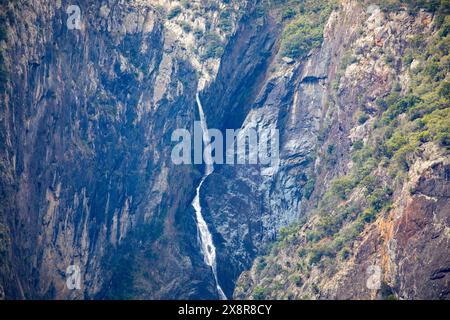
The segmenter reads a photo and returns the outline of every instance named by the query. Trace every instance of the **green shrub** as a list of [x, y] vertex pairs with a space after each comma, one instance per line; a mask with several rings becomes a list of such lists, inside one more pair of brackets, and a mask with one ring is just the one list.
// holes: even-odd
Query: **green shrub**
[[192, 28], [190, 24], [184, 21], [183, 21], [180, 23], [181, 27], [185, 33], [188, 33], [192, 31]]
[[321, 218], [318, 224], [318, 227], [320, 231], [321, 229], [321, 234], [323, 234], [327, 236], [331, 236], [338, 232], [341, 224], [342, 223], [340, 215], [326, 215]]
[[256, 268], [257, 271], [260, 272], [265, 269], [267, 265], [267, 261], [263, 258], [261, 258], [258, 262]]
[[335, 148], [334, 144], [329, 144], [327, 147], [327, 154], [332, 155], [335, 149]]
[[309, 200], [311, 196], [313, 191], [314, 191], [315, 181], [314, 179], [309, 179], [305, 186], [304, 190], [304, 194], [305, 198]]
[[409, 52], [403, 57], [402, 62], [403, 64], [408, 66], [413, 62], [414, 58], [412, 53], [410, 52]]
[[167, 16], [167, 17], [169, 20], [174, 18], [178, 16], [182, 11], [182, 10], [180, 6], [176, 6], [172, 8], [169, 12]]
[[425, 67], [425, 71], [428, 76], [435, 81], [437, 81], [442, 78], [446, 74], [440, 74], [444, 72], [446, 72], [444, 71], [439, 63], [435, 61], [430, 61]]
[[257, 287], [256, 287], [253, 292], [253, 299], [256, 300], [265, 300], [266, 298], [267, 293], [265, 288]]
[[385, 99], [379, 98], [375, 101], [375, 102], [377, 106], [378, 106], [381, 111], [383, 111], [387, 110], [388, 106], [388, 105]]
[[[389, 212], [393, 198], [393, 192], [388, 185], [399, 191], [407, 178], [406, 173], [417, 158], [423, 156], [423, 143], [435, 143], [438, 148], [438, 153], [448, 154], [450, 150], [450, 84], [444, 71], [448, 69], [449, 54], [448, 27], [450, 18], [436, 18], [436, 26], [442, 25], [441, 29], [433, 34], [432, 39], [421, 36], [413, 37], [407, 46], [402, 63], [407, 64], [412, 62], [413, 57], [423, 62], [425, 67], [410, 74], [411, 80], [403, 89], [395, 82], [390, 94], [383, 98], [377, 99], [378, 112], [371, 112], [374, 118], [373, 130], [365, 143], [359, 140], [354, 142], [351, 151], [353, 166], [347, 174], [331, 181], [329, 188], [316, 204], [315, 217], [310, 228], [305, 232], [306, 242], [296, 240], [296, 233], [290, 233], [283, 241], [285, 246], [290, 244], [296, 246], [297, 250], [296, 272], [301, 271], [304, 282], [311, 272], [311, 265], [315, 264], [324, 271], [334, 272], [330, 263], [336, 255], [342, 261], [349, 259], [352, 252], [352, 243], [359, 238], [368, 224], [373, 223], [381, 212]], [[335, 154], [334, 145], [326, 145], [328, 133], [322, 128], [321, 141], [325, 146], [324, 159], [318, 173], [328, 169], [329, 159]], [[395, 293], [384, 290], [383, 298], [396, 299]], [[314, 184], [311, 178], [305, 186], [305, 197]], [[360, 123], [365, 123], [364, 114], [357, 114], [354, 119]], [[404, 4], [405, 8], [415, 2], [417, 6], [425, 6], [425, 1], [420, 4], [415, 0]], [[394, 63], [395, 58], [388, 55], [385, 60], [390, 63]], [[303, 12], [300, 8], [297, 14], [307, 14], [309, 8]], [[441, 1], [441, 6], [437, 14], [442, 15], [442, 4], [446, 1]], [[273, 250], [271, 258], [276, 259], [276, 254]], [[348, 199], [353, 192], [356, 196]], [[347, 62], [352, 60], [349, 54]], [[390, 178], [385, 177], [386, 170]], [[304, 5], [310, 2], [305, 0]], [[362, 196], [359, 191], [365, 192]]]
[[355, 177], [351, 176], [343, 176], [345, 177], [338, 178], [332, 181], [331, 188], [331, 192], [335, 194], [341, 198], [342, 199], [346, 199], [349, 194], [356, 185]]
[[340, 259], [344, 261], [349, 259], [351, 255], [352, 252], [351, 251], [348, 247], [344, 247], [339, 253], [339, 255]]
[[364, 143], [363, 140], [356, 140], [355, 142], [354, 140], [352, 147], [353, 145], [354, 150], [360, 150], [364, 147]]
[[282, 19], [285, 20], [291, 19], [292, 18], [296, 16], [296, 12], [294, 8], [289, 7], [285, 9], [282, 15]]
[[219, 18], [219, 26], [223, 31], [228, 32], [232, 31], [231, 14], [231, 10], [225, 10], [221, 12]]
[[[385, 100], [386, 104], [388, 105], [388, 109], [383, 114], [382, 118], [385, 124], [389, 124], [393, 120], [399, 115], [405, 112], [414, 107], [418, 103], [422, 100], [416, 96], [412, 95], [409, 95], [401, 98], [394, 102], [390, 100]], [[390, 99], [395, 99], [395, 95]]]
[[364, 222], [369, 223], [375, 220], [376, 215], [377, 213], [374, 209], [370, 208], [364, 210], [361, 217]]
[[447, 119], [450, 119], [450, 107], [447, 108], [442, 110], [436, 110], [429, 114], [424, 116], [424, 121], [427, 128], [433, 140], [437, 142], [440, 146], [445, 147], [450, 147], [450, 121]]
[[450, 82], [448, 81], [446, 81], [442, 83], [439, 89], [439, 94], [440, 96], [448, 99], [449, 97], [450, 99]]
[[411, 44], [414, 49], [423, 50], [425, 42], [425, 41], [424, 37], [420, 35], [415, 35], [417, 36], [414, 36], [409, 39]]
[[214, 58], [218, 58], [223, 54], [224, 50], [219, 35], [215, 33], [210, 33], [205, 36], [206, 45], [205, 52], [203, 56], [204, 59]]
[[369, 115], [368, 115], [365, 113], [361, 113], [358, 118], [358, 123], [361, 125], [365, 123], [370, 118]]
[[390, 53], [388, 55], [387, 53], [384, 59], [385, 63], [391, 66], [393, 66], [395, 61], [395, 60], [394, 56]]
[[306, 236], [307, 241], [312, 242], [316, 242], [323, 238], [324, 234], [321, 232], [317, 230], [310, 230], [312, 231], [307, 231]]
[[392, 191], [390, 189], [386, 188], [377, 188], [368, 196], [368, 201], [373, 209], [374, 209], [374, 212], [379, 212], [383, 207], [387, 205], [391, 195], [392, 195]]
[[311, 49], [319, 47], [321, 45], [323, 38], [323, 32], [322, 27], [315, 24], [305, 17], [301, 17], [288, 25], [283, 32], [281, 49], [282, 55], [293, 58], [302, 58], [306, 56]]
[[397, 150], [398, 150], [409, 142], [404, 134], [400, 132], [396, 132], [385, 144], [387, 148], [386, 150], [386, 154], [388, 157], [392, 157]]
[[292, 280], [295, 284], [297, 287], [301, 287], [303, 284], [303, 280], [301, 276], [299, 275], [294, 275], [292, 279]]

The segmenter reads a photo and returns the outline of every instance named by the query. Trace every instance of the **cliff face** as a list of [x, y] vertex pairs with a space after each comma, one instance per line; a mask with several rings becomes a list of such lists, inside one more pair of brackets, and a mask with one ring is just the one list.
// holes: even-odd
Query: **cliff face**
[[[397, 12], [384, 11], [378, 6], [350, 1], [344, 1], [341, 8], [332, 12], [324, 31], [324, 41], [321, 47], [299, 64], [297, 78], [300, 84], [296, 91], [308, 102], [304, 105], [298, 104], [303, 117], [317, 115], [313, 123], [321, 127], [320, 134], [304, 140], [305, 135], [296, 134], [295, 146], [314, 144], [314, 164], [304, 167], [294, 166], [310, 174], [310, 193], [299, 209], [288, 212], [308, 215], [296, 224], [278, 233], [278, 241], [269, 249], [268, 254], [257, 259], [251, 270], [241, 275], [234, 294], [235, 298], [265, 299], [371, 299], [375, 298], [428, 299], [448, 299], [449, 289], [449, 210], [448, 141], [436, 132], [432, 123], [445, 122], [443, 130], [448, 138], [448, 94], [438, 90], [443, 81], [448, 81], [448, 66], [443, 62], [440, 77], [425, 75], [430, 61], [447, 61], [448, 49], [434, 47], [449, 41], [441, 30], [439, 14], [421, 10], [412, 14], [403, 9]], [[303, 195], [309, 187], [297, 182], [290, 188], [284, 184], [282, 196], [271, 195], [271, 204], [286, 197], [293, 188]], [[309, 126], [311, 122], [299, 118], [297, 126], [303, 126], [308, 134], [315, 133]], [[297, 98], [285, 117], [295, 117], [296, 105], [303, 98]], [[437, 117], [430, 121], [424, 114]], [[430, 137], [428, 130], [434, 131], [434, 138]], [[281, 166], [279, 176], [286, 170]]]
[[[189, 298], [215, 296], [215, 290], [207, 268], [203, 265], [196, 239], [196, 229], [193, 216], [187, 214], [199, 173], [188, 166], [173, 166], [170, 159], [172, 131], [177, 128], [192, 128], [198, 79], [214, 76], [219, 54], [210, 48], [211, 42], [200, 42], [206, 37], [214, 38], [216, 51], [224, 46], [240, 15], [239, 11], [246, 3], [210, 1], [207, 7], [195, 3], [179, 13], [180, 2], [114, 1], [93, 4], [83, 1], [78, 3], [81, 10], [80, 29], [69, 28], [71, 14], [65, 13], [69, 5], [66, 1], [46, 2], [6, 2], [2, 2], [2, 28], [7, 36], [2, 41], [2, 61], [8, 74], [1, 96], [1, 141], [2, 293], [9, 298]], [[82, 290], [69, 291], [66, 286], [66, 267], [77, 264], [82, 272]], [[228, 11], [226, 25], [220, 23], [218, 11]]]
[[[176, 128], [194, 129], [196, 92], [200, 92], [209, 128], [223, 129], [280, 129], [280, 163], [275, 169], [264, 165], [218, 165], [202, 186], [201, 207], [216, 244], [218, 280], [229, 298], [449, 298], [449, 208], [448, 5], [437, 8], [387, 8], [362, 1], [304, 1], [303, 10], [293, 0], [269, 7], [264, 1], [177, 1], [111, 0], [100, 3], [78, 2], [81, 12], [80, 29], [69, 28], [68, 2], [2, 2], [1, 28], [0, 201], [0, 297], [84, 299], [96, 298], [187, 299], [218, 298], [214, 280], [201, 255], [192, 203], [202, 167], [171, 163], [171, 134]], [[66, 267], [77, 264], [81, 269], [82, 289], [70, 291], [66, 285]], [[366, 288], [368, 266], [379, 266], [382, 274], [380, 290]]]

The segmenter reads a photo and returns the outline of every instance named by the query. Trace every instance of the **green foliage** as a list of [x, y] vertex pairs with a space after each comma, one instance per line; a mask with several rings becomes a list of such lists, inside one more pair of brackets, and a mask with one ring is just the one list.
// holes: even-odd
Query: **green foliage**
[[226, 32], [230, 32], [232, 31], [231, 16], [232, 11], [229, 9], [221, 12], [219, 18], [219, 24], [218, 24], [221, 29]]
[[292, 278], [292, 282], [294, 282], [297, 287], [301, 287], [303, 284], [303, 280], [301, 276], [299, 275], [294, 275]]
[[256, 287], [253, 292], [253, 299], [256, 300], [265, 300], [266, 298], [267, 293], [265, 288], [257, 287]]
[[323, 37], [322, 32], [323, 34], [322, 28], [316, 26], [308, 19], [301, 17], [286, 27], [283, 33], [282, 44], [282, 48], [281, 50], [283, 55], [293, 58], [303, 58], [311, 49], [319, 47], [322, 43]]
[[311, 196], [314, 190], [315, 182], [315, 180], [313, 179], [309, 179], [305, 186], [304, 191], [304, 195], [306, 199], [310, 199]]
[[327, 154], [332, 155], [335, 149], [335, 148], [334, 144], [329, 144], [327, 147]]
[[219, 35], [215, 33], [212, 32], [205, 35], [206, 46], [204, 56], [203, 54], [203, 59], [215, 58], [219, 58], [223, 53], [224, 49]]
[[353, 146], [354, 150], [361, 150], [364, 146], [364, 142], [361, 140], [356, 140], [355, 142], [354, 140]]
[[395, 59], [393, 55], [390, 53], [388, 54], [386, 54], [384, 59], [385, 63], [391, 66], [394, 66]]
[[387, 187], [383, 188], [378, 187], [369, 195], [368, 200], [369, 203], [374, 210], [374, 211], [378, 212], [382, 210], [382, 208], [386, 207], [389, 205], [389, 201], [393, 193], [391, 189]]
[[339, 253], [339, 256], [341, 260], [345, 260], [344, 261], [349, 259], [352, 253], [350, 249], [348, 247], [344, 247]]
[[324, 236], [324, 234], [318, 230], [309, 230], [311, 231], [307, 231], [306, 236], [307, 241], [312, 242], [316, 242], [323, 238]]
[[192, 28], [190, 24], [184, 21], [183, 20], [180, 24], [182, 29], [183, 29], [184, 32], [188, 33], [192, 31]]
[[260, 272], [265, 269], [267, 265], [267, 261], [263, 258], [261, 258], [258, 262], [256, 268], [257, 271]]
[[172, 8], [169, 12], [167, 16], [167, 17], [169, 20], [174, 18], [178, 16], [182, 11], [182, 8], [180, 6], [176, 6]]
[[450, 96], [450, 82], [448, 81], [446, 81], [442, 83], [440, 88], [439, 89], [439, 95], [444, 98], [447, 98], [447, 100]]
[[397, 300], [397, 298], [393, 290], [387, 283], [383, 281], [381, 284], [380, 292], [383, 299], [386, 300]]
[[282, 15], [282, 19], [285, 20], [291, 19], [292, 18], [296, 16], [296, 12], [294, 8], [289, 7], [285, 9]]
[[370, 117], [365, 113], [360, 113], [358, 119], [358, 123], [361, 125], [365, 123]]
[[386, 148], [386, 155], [390, 158], [392, 157], [395, 152], [408, 143], [407, 137], [400, 132], [395, 132], [393, 136], [385, 142]]
[[448, 149], [450, 148], [450, 107], [443, 110], [436, 110], [432, 113], [428, 115], [424, 116], [423, 121], [424, 119], [425, 126], [428, 130], [429, 135], [432, 137], [433, 141], [436, 141], [439, 145]]
[[[382, 122], [383, 120], [386, 124], [393, 120], [399, 115], [406, 112], [407, 111], [421, 101], [421, 99], [416, 96], [412, 95], [408, 96], [406, 96], [402, 98], [401, 98], [394, 103], [391, 101], [387, 102], [389, 106], [387, 110], [385, 112], [382, 117]], [[395, 99], [396, 95], [392, 95], [390, 99]]]
[[332, 181], [331, 188], [331, 192], [337, 195], [342, 199], [346, 199], [349, 194], [357, 184], [357, 183], [354, 176], [343, 176], [345, 177], [338, 178]]
[[408, 66], [409, 65], [413, 62], [414, 58], [413, 54], [409, 51], [403, 56], [402, 61], [403, 64]]
[[446, 15], [443, 22], [442, 26], [439, 32], [439, 36], [443, 38], [447, 37], [449, 35], [450, 31], [450, 15]]
[[[291, 6], [285, 7], [282, 14], [282, 18], [285, 20], [296, 17], [296, 19], [287, 24], [283, 32], [281, 47], [281, 54], [288, 57], [301, 59], [305, 57], [311, 50], [320, 46], [323, 40], [323, 28], [326, 21], [333, 8], [334, 4], [334, 1], [310, 0], [303, 0], [296, 16], [296, 12]], [[275, 6], [282, 4], [282, 0], [274, 3]], [[298, 5], [298, 1], [291, 1], [292, 4]]]

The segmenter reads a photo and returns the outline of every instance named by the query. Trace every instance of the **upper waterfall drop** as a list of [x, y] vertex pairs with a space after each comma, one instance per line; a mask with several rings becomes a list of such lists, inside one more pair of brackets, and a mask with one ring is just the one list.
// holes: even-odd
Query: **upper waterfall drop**
[[205, 146], [205, 172], [199, 184], [196, 189], [196, 194], [192, 202], [192, 205], [196, 213], [197, 225], [201, 247], [201, 250], [206, 264], [211, 267], [214, 277], [218, 294], [222, 300], [226, 300], [227, 298], [222, 289], [218, 281], [217, 272], [216, 253], [216, 249], [213, 242], [212, 236], [202, 214], [202, 210], [200, 202], [200, 191], [203, 184], [206, 179], [214, 170], [212, 159], [210, 139], [208, 132], [207, 124], [198, 92], [196, 93], [196, 101], [199, 113], [202, 132], [203, 142]]

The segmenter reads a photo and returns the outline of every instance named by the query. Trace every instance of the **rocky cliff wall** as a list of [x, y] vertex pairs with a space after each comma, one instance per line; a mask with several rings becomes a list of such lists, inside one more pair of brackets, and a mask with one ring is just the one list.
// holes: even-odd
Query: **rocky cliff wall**
[[[182, 3], [178, 1], [131, 1], [77, 2], [81, 12], [79, 28], [73, 28], [72, 13], [67, 11], [70, 2], [4, 1], [2, 5], [2, 62], [8, 76], [2, 84], [1, 106], [2, 216], [2, 294], [9, 298], [186, 298], [215, 296], [215, 290], [199, 253], [193, 216], [184, 216], [193, 196], [195, 180], [201, 175], [190, 166], [174, 166], [170, 160], [171, 134], [175, 128], [192, 129], [198, 80], [214, 77], [222, 48], [235, 28], [245, 2], [220, 1]], [[66, 268], [70, 265], [80, 266], [82, 276], [82, 290], [68, 291], [66, 284]], [[221, 19], [219, 12], [227, 12], [227, 19]]]
[[[426, 129], [433, 131], [431, 122], [423, 127], [415, 125], [424, 121], [423, 114], [436, 114], [433, 123], [446, 122], [444, 132], [448, 129], [448, 120], [438, 120], [448, 116], [448, 103], [441, 100], [446, 94], [442, 92], [434, 97], [432, 92], [438, 92], [442, 81], [448, 78], [448, 67], [444, 61], [439, 76], [433, 77], [424, 73], [431, 60], [445, 61], [448, 50], [441, 47], [435, 51], [431, 48], [447, 41], [441, 27], [442, 15], [424, 10], [409, 12], [405, 7], [395, 12], [368, 2], [343, 1], [341, 7], [332, 13], [325, 28], [323, 45], [299, 64], [298, 83], [291, 101], [306, 101], [305, 105], [297, 104], [304, 115], [295, 117], [295, 103], [286, 114], [298, 121], [297, 126], [304, 126], [311, 122], [318, 132], [306, 127], [307, 134], [295, 134], [295, 143], [286, 144], [304, 148], [312, 144], [312, 164], [303, 168], [303, 172], [309, 175], [303, 184], [296, 182], [290, 189], [287, 184], [275, 190], [284, 191], [279, 195], [271, 194], [271, 204], [286, 198], [292, 189], [303, 195], [308, 192], [298, 209], [288, 205], [290, 213], [281, 215], [286, 218], [296, 213], [307, 216], [277, 234], [278, 240], [266, 256], [258, 258], [251, 269], [241, 275], [234, 294], [235, 298], [316, 299], [448, 299], [448, 216], [448, 143], [442, 140], [420, 139]], [[367, 284], [375, 274], [378, 282], [373, 286]], [[274, 215], [276, 206], [268, 205], [266, 210]], [[313, 121], [302, 120], [305, 115], [314, 116]], [[285, 169], [281, 166], [277, 176], [283, 176]], [[406, 137], [405, 141], [398, 143], [399, 136]], [[433, 187], [425, 188], [424, 181]], [[419, 38], [421, 45], [414, 44]], [[420, 46], [429, 46], [428, 51]]]
[[[448, 186], [448, 8], [443, 1], [439, 7], [387, 6], [384, 1], [304, 1], [300, 7], [294, 0], [270, 4], [264, 1], [176, 1], [112, 0], [99, 3], [78, 2], [81, 12], [80, 29], [69, 28], [68, 2], [2, 1], [0, 25], [1, 68], [0, 161], [0, 298], [87, 299], [95, 298], [190, 299], [217, 298], [214, 280], [200, 253], [192, 201], [203, 167], [186, 165], [176, 166], [171, 161], [171, 133], [178, 128], [192, 129], [197, 116], [194, 96], [199, 90], [210, 129], [278, 129], [280, 134], [280, 162], [274, 168], [266, 165], [218, 165], [202, 186], [201, 206], [218, 251], [218, 279], [228, 297], [240, 298], [448, 298]], [[69, 291], [65, 283], [69, 264], [81, 267], [82, 290]], [[380, 289], [367, 288], [368, 266], [381, 267]]]

